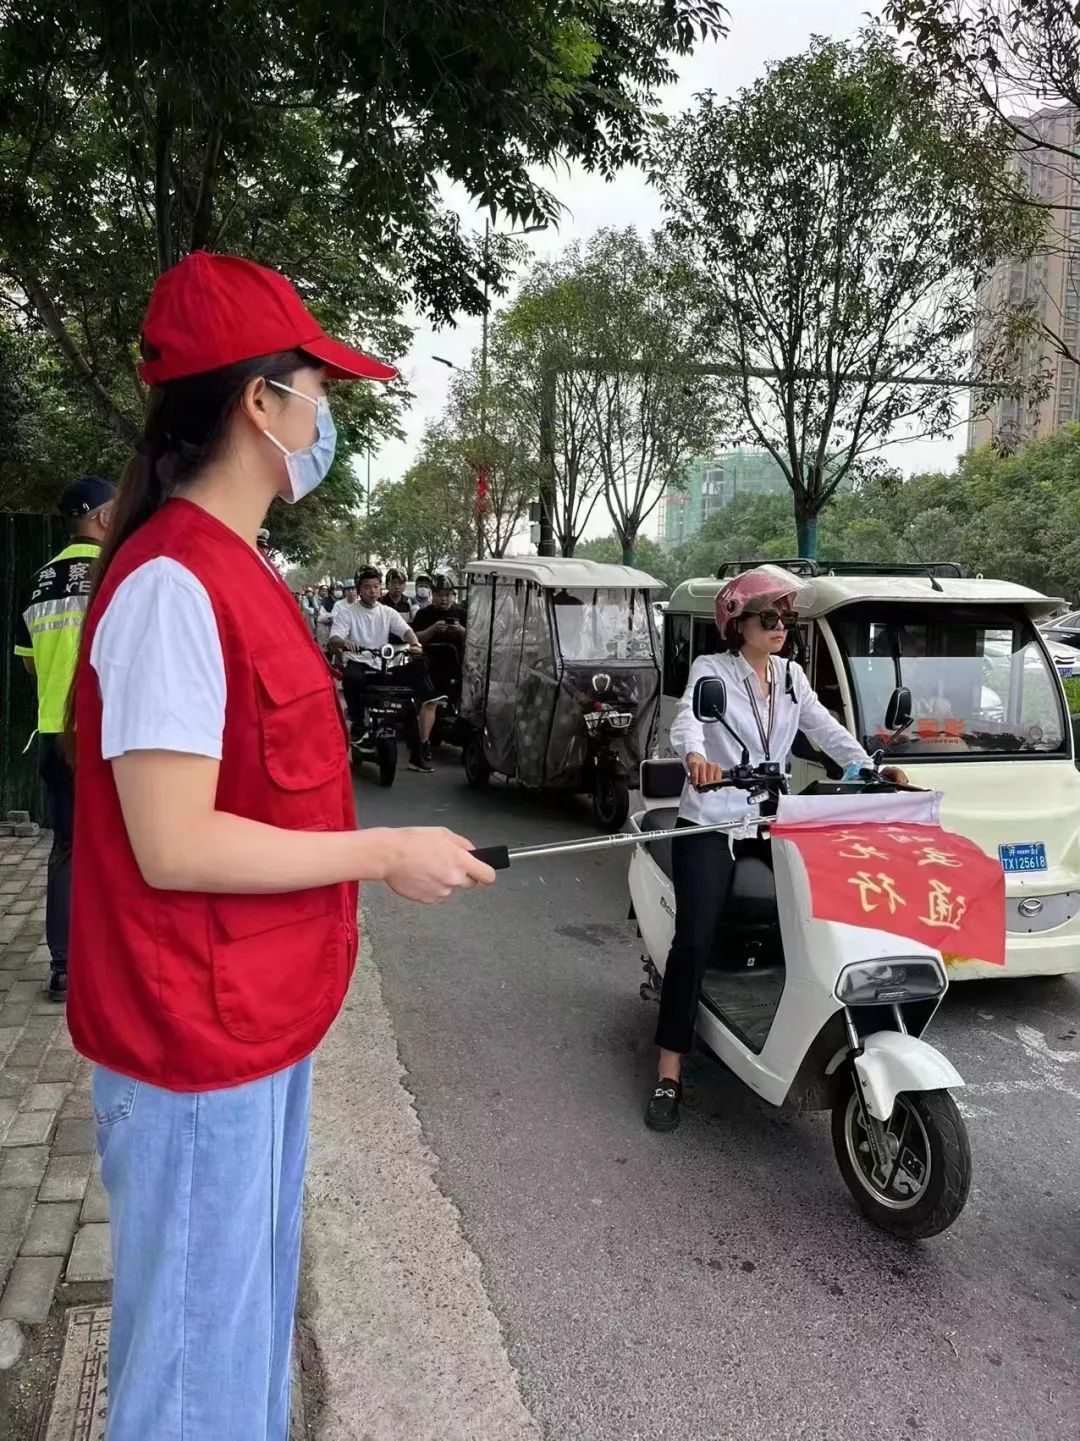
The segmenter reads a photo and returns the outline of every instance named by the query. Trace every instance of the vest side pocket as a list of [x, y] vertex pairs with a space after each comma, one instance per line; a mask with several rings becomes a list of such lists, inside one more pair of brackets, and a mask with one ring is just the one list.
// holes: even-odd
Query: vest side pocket
[[309, 1023], [327, 1004], [341, 977], [346, 941], [339, 887], [329, 886], [309, 891], [266, 895], [218, 895], [209, 898], [214, 999], [222, 1025], [238, 1040], [257, 1043], [273, 1040]]
[[277, 786], [288, 791], [305, 791], [327, 784], [342, 772], [344, 744], [332, 679], [322, 657], [309, 645], [288, 645], [279, 649], [257, 652], [250, 657], [257, 677], [256, 685], [263, 758], [268, 774]]

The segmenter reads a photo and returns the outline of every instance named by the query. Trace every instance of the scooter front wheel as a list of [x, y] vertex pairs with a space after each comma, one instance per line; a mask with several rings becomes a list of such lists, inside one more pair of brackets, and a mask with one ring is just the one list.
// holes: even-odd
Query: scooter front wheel
[[953, 1098], [946, 1090], [898, 1093], [891, 1118], [880, 1131], [888, 1154], [885, 1166], [879, 1165], [853, 1081], [836, 1101], [832, 1114], [832, 1138], [838, 1165], [846, 1183], [865, 1215], [878, 1227], [902, 1239], [921, 1239], [937, 1235], [952, 1225], [964, 1208], [971, 1184], [971, 1153], [966, 1127]]

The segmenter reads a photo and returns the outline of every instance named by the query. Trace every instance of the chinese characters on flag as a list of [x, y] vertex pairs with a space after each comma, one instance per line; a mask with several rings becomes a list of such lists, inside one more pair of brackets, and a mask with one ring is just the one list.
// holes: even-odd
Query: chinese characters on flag
[[869, 823], [852, 828], [774, 825], [772, 835], [794, 843], [807, 869], [814, 917], [870, 927], [922, 942], [951, 956], [1005, 964], [1004, 875], [1000, 865], [967, 839], [948, 833], [935, 825]]

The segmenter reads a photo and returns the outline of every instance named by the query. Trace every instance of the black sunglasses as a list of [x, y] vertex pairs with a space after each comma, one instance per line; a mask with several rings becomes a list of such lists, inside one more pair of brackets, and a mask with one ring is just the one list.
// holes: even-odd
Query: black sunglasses
[[756, 616], [764, 630], [775, 630], [781, 627], [788, 632], [798, 626], [798, 614], [794, 611], [787, 611], [783, 612], [773, 609], [766, 609], [756, 613]]

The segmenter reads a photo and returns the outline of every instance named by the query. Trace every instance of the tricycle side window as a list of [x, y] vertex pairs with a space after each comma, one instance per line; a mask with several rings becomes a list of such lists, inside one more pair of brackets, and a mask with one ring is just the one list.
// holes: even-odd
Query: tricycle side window
[[553, 638], [549, 618], [546, 593], [534, 584], [528, 583], [526, 595], [522, 651], [522, 669], [536, 668], [548, 674], [554, 674]]
[[466, 632], [462, 698], [463, 713], [469, 717], [482, 715], [487, 678], [489, 649], [491, 642], [493, 588], [489, 581], [470, 579], [467, 602], [469, 623]]
[[907, 733], [894, 746], [895, 754], [916, 759], [1064, 754], [1066, 725], [1060, 684], [1038, 640], [1029, 617], [1003, 606], [949, 606], [866, 602], [832, 613], [828, 619], [850, 677], [857, 716], [857, 731], [867, 748], [873, 751], [889, 736], [884, 716], [892, 692], [902, 686], [912, 691], [914, 721]]

